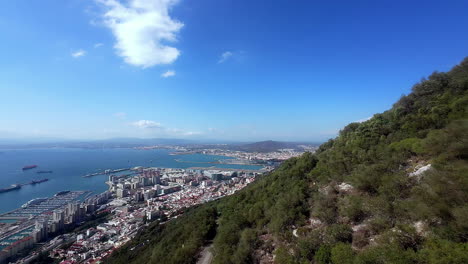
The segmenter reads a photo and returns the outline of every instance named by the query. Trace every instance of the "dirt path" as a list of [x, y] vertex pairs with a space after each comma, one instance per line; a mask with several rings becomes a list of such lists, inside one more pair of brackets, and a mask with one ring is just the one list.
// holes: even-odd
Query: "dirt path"
[[211, 264], [213, 257], [213, 255], [211, 251], [212, 247], [212, 243], [204, 248], [200, 254], [200, 258], [198, 259], [197, 264]]

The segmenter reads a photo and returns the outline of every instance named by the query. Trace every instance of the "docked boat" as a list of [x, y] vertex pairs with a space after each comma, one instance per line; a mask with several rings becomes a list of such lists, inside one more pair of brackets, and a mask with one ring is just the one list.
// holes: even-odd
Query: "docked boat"
[[25, 208], [32, 205], [36, 205], [42, 202], [47, 200], [49, 198], [36, 198], [34, 199], [33, 199], [29, 201], [21, 206], [23, 208]]
[[68, 190], [64, 191], [61, 191], [55, 194], [54, 196], [59, 196], [64, 195], [70, 193], [70, 191]]

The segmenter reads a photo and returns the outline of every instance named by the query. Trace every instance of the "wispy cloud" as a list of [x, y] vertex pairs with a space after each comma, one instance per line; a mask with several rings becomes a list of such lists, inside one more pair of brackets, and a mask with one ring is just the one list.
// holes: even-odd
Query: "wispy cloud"
[[143, 129], [147, 129], [162, 128], [162, 125], [159, 123], [154, 121], [148, 120], [141, 120], [131, 123], [131, 124], [136, 127]]
[[234, 55], [234, 53], [230, 51], [225, 51], [227, 52], [222, 53], [218, 61], [218, 63], [223, 63]]
[[175, 136], [189, 136], [202, 135], [203, 133], [196, 131], [186, 131], [182, 129], [172, 128], [168, 128], [170, 129], [166, 129], [169, 134]]
[[98, 48], [104, 45], [103, 43], [96, 43], [95, 45], [94, 43], [94, 48]]
[[188, 132], [184, 132], [183, 135], [186, 136], [193, 136], [200, 135], [204, 134], [202, 132], [192, 131], [186, 131]]
[[165, 78], [172, 77], [176, 75], [176, 72], [172, 70], [169, 70], [161, 74], [161, 77]]
[[94, 0], [105, 7], [105, 12], [103, 16], [104, 25], [110, 29], [116, 39], [114, 47], [117, 51], [117, 54], [123, 58], [126, 63], [135, 66], [145, 68], [163, 64], [169, 64], [175, 61], [179, 57], [180, 52], [177, 48], [167, 45], [168, 42], [176, 42], [178, 33], [184, 24], [170, 17], [169, 12], [172, 7], [179, 2], [176, 0], [130, 0], [126, 1], [114, 0]]
[[80, 50], [77, 50], [71, 53], [71, 56], [74, 58], [78, 58], [86, 55], [86, 51], [82, 49], [78, 49]]
[[169, 128], [164, 126], [160, 123], [155, 121], [147, 120], [140, 120], [131, 123], [129, 124], [140, 129], [144, 131], [148, 134], [155, 136], [177, 136], [188, 137], [192, 136], [201, 135], [204, 133], [196, 131], [192, 131], [176, 128]]
[[116, 112], [118, 113], [114, 113], [114, 116], [120, 119], [125, 119], [127, 115], [125, 112]]

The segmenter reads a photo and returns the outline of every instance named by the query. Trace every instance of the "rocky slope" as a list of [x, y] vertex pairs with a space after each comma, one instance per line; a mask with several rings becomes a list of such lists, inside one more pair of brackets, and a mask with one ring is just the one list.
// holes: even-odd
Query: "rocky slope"
[[414, 86], [411, 93], [403, 97], [389, 110], [361, 123], [353, 123], [343, 128], [338, 137], [323, 144], [315, 154], [307, 153], [300, 157], [288, 160], [279, 168], [232, 196], [191, 209], [182, 217], [165, 225], [153, 224], [128, 245], [120, 249], [108, 259], [108, 263], [194, 263], [204, 245], [213, 238], [214, 263], [444, 263], [468, 263], [468, 58], [447, 73], [435, 73]]

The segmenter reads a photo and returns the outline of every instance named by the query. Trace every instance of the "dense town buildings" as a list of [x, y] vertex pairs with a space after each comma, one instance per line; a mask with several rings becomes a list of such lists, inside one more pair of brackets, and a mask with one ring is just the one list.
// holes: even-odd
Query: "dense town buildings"
[[[137, 231], [152, 221], [156, 220], [167, 221], [179, 215], [186, 208], [220, 198], [234, 193], [254, 181], [259, 172], [227, 169], [212, 169], [208, 170], [192, 169], [152, 168], [137, 167], [132, 169], [135, 173], [122, 175], [114, 174], [108, 175], [106, 183], [109, 188], [106, 192], [89, 197], [83, 192], [79, 193], [82, 199], [77, 199], [75, 192], [65, 192], [37, 203], [26, 206], [23, 210], [33, 211], [37, 214], [27, 219], [20, 219], [16, 225], [5, 225], [4, 228], [11, 228], [10, 232], [2, 232], [0, 239], [0, 263], [6, 263], [26, 249], [35, 247], [33, 251], [16, 262], [23, 263], [33, 260], [42, 252], [46, 252], [53, 258], [59, 259], [64, 263], [94, 263], [107, 256], [114, 250], [127, 242], [135, 236]], [[67, 203], [59, 203], [59, 206], [42, 208], [43, 204], [49, 204], [62, 197]], [[94, 219], [102, 219], [96, 225], [85, 229], [79, 228]], [[25, 215], [22, 211], [18, 211], [16, 215]], [[18, 238], [12, 242], [11, 237]], [[72, 196], [74, 199], [64, 199]], [[42, 246], [37, 246], [40, 241]]]

